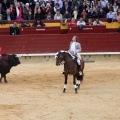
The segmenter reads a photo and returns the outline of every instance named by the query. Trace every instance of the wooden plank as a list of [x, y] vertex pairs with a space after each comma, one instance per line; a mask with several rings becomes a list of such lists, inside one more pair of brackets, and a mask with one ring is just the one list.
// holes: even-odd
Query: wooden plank
[[26, 34], [60, 34], [61, 32], [61, 30], [59, 26], [55, 27], [21, 27], [20, 29], [20, 33], [21, 35]]
[[85, 25], [82, 30], [78, 28], [80, 27], [76, 26], [69, 26], [68, 29], [68, 33], [106, 33], [106, 26], [102, 25], [96, 25], [98, 26], [90, 25], [92, 26]]

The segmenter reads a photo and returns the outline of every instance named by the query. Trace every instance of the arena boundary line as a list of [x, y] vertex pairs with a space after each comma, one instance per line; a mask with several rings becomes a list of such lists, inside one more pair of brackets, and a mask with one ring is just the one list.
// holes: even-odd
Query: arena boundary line
[[[81, 52], [81, 55], [120, 55], [120, 52]], [[38, 54], [15, 54], [19, 57], [31, 57], [42, 56], [40, 57], [45, 56], [55, 56], [56, 53], [40, 53]]]

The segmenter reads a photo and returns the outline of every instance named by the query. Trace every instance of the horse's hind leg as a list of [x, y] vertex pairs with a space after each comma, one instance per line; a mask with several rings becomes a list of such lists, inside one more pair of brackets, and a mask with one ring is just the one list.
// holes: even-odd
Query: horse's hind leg
[[77, 79], [76, 82], [77, 88], [80, 88], [80, 80]]
[[77, 91], [77, 87], [75, 78], [77, 77], [73, 76], [73, 81], [75, 92], [75, 93], [79, 93]]
[[64, 87], [63, 91], [65, 94], [67, 83], [67, 81], [68, 75], [64, 74], [65, 78]]
[[80, 85], [81, 75], [78, 74], [80, 73], [77, 73], [76, 78], [77, 78], [76, 81], [77, 88], [80, 88]]
[[1, 75], [0, 82], [2, 82], [2, 73]]

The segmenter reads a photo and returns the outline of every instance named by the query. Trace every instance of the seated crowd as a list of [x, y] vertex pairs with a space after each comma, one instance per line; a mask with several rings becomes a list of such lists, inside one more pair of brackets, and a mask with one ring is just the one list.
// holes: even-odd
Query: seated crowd
[[96, 17], [102, 18], [106, 18], [110, 20], [108, 21], [113, 21], [117, 20], [120, 21], [120, 0], [84, 0], [79, 1], [73, 0], [74, 1], [68, 0], [0, 0], [0, 14], [2, 15], [1, 19], [9, 21], [12, 20], [17, 20], [15, 21], [22, 20], [35, 20], [38, 18], [49, 20], [52, 19], [56, 20], [69, 19], [73, 18], [75, 19], [79, 19], [79, 17], [83, 17], [83, 19], [86, 23], [87, 22], [89, 18], [98, 18]]
[[[28, 27], [31, 25], [25, 21], [28, 20], [35, 20], [35, 21], [32, 26], [37, 26], [35, 27], [44, 26], [46, 25], [40, 20], [60, 20], [63, 25], [65, 25], [68, 21], [68, 25], [75, 25], [82, 29], [84, 25], [103, 25], [103, 22], [99, 19], [102, 18], [106, 18], [108, 22], [116, 21], [120, 22], [120, 0], [84, 0], [79, 1], [73, 0], [74, 1], [68, 0], [1, 0], [0, 3], [0, 24], [5, 23], [5, 21], [9, 21], [14, 20], [17, 22], [18, 21], [24, 21], [21, 23], [21, 27]], [[91, 20], [94, 19], [94, 21]]]

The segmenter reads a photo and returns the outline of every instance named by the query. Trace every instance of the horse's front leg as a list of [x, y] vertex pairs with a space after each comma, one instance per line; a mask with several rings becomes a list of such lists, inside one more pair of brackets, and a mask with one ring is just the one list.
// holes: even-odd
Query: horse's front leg
[[65, 77], [64, 87], [63, 91], [65, 94], [67, 84], [68, 74], [65, 73], [64, 75]]
[[74, 74], [73, 76], [73, 81], [75, 92], [75, 93], [79, 93], [77, 91], [76, 80], [75, 81], [76, 78]]
[[2, 82], [2, 73], [1, 75], [0, 82]]

